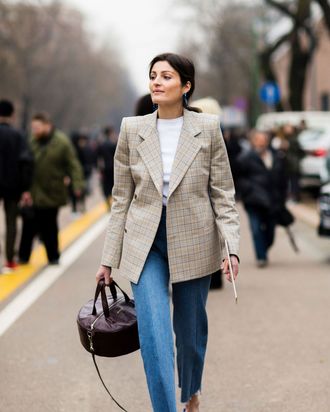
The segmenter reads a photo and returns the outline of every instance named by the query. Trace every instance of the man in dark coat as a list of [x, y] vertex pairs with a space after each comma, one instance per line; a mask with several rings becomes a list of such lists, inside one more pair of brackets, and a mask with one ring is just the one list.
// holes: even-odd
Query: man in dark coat
[[9, 100], [1, 100], [0, 103], [0, 200], [3, 199], [5, 213], [6, 227], [6, 255], [7, 261], [4, 268], [8, 270], [14, 269], [17, 265], [14, 259], [14, 250], [17, 230], [16, 226], [18, 211], [18, 203], [22, 193], [26, 190], [30, 183], [32, 174], [32, 157], [30, 153], [24, 136], [16, 129], [12, 125], [14, 113], [14, 106]]
[[239, 172], [239, 187], [241, 198], [247, 212], [249, 219], [251, 228], [258, 267], [263, 267], [267, 265], [268, 261], [267, 253], [274, 240], [276, 222], [284, 206], [286, 198], [287, 184], [285, 157], [281, 152], [275, 152], [269, 148], [269, 137], [267, 133], [255, 130], [251, 134], [251, 150], [243, 152], [238, 158]]
[[288, 182], [289, 196], [293, 202], [300, 202], [300, 187], [299, 183], [300, 175], [300, 164], [305, 154], [299, 143], [298, 135], [299, 136], [298, 130], [295, 127], [288, 123], [283, 128], [284, 138], [287, 144], [286, 155], [286, 163], [288, 178]]
[[83, 172], [84, 179], [85, 185], [85, 189], [79, 199], [76, 198], [72, 185], [70, 183], [69, 190], [72, 206], [72, 210], [73, 214], [86, 211], [86, 204], [85, 206], [86, 197], [91, 194], [91, 182], [90, 184], [93, 168], [95, 165], [95, 160], [96, 155], [90, 144], [89, 138], [87, 134], [83, 132], [72, 132], [71, 137], [71, 141], [74, 147]]
[[110, 125], [109, 127], [105, 127], [103, 132], [105, 139], [103, 143], [99, 147], [97, 156], [98, 158], [98, 165], [101, 177], [101, 181], [104, 197], [109, 210], [110, 208], [110, 198], [112, 190], [114, 183], [114, 156], [116, 148], [114, 129]]

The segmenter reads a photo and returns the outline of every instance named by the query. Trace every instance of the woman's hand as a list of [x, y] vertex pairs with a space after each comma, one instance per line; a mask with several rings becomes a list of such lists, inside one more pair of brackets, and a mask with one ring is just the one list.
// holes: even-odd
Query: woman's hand
[[97, 284], [100, 280], [104, 280], [106, 285], [109, 285], [113, 280], [113, 278], [111, 276], [111, 268], [103, 265], [100, 265], [100, 266], [96, 274], [96, 280]]
[[[230, 256], [232, 268], [234, 280], [236, 280], [238, 274], [239, 268], [239, 264], [237, 256], [233, 255]], [[222, 263], [221, 268], [222, 272], [226, 275], [226, 279], [231, 282], [231, 278], [230, 274], [228, 258], [225, 258]]]

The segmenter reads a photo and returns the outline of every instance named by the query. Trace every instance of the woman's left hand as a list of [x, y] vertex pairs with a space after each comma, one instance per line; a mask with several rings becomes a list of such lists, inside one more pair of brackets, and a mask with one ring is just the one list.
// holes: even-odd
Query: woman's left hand
[[[231, 262], [234, 279], [235, 281], [236, 279], [238, 274], [239, 268], [239, 264], [237, 256], [233, 255], [231, 255], [230, 258], [231, 258]], [[225, 258], [222, 263], [221, 268], [222, 272], [226, 275], [226, 279], [231, 282], [231, 279], [229, 267], [228, 258]]]

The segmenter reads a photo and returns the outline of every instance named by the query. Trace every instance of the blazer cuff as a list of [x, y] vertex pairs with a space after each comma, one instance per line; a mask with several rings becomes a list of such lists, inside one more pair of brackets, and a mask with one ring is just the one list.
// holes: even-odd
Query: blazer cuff
[[233, 253], [230, 253], [230, 256], [236, 256], [238, 260], [238, 263], [240, 263], [240, 259], [238, 255]]
[[101, 265], [109, 267], [115, 269], [119, 269], [119, 263], [118, 263], [113, 260], [105, 258], [102, 258], [101, 261]]

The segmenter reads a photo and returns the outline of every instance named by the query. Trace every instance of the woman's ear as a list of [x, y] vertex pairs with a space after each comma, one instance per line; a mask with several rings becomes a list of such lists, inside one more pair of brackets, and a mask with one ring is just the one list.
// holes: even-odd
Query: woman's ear
[[191, 83], [189, 80], [184, 87], [184, 93], [188, 93], [190, 91], [191, 87]]

